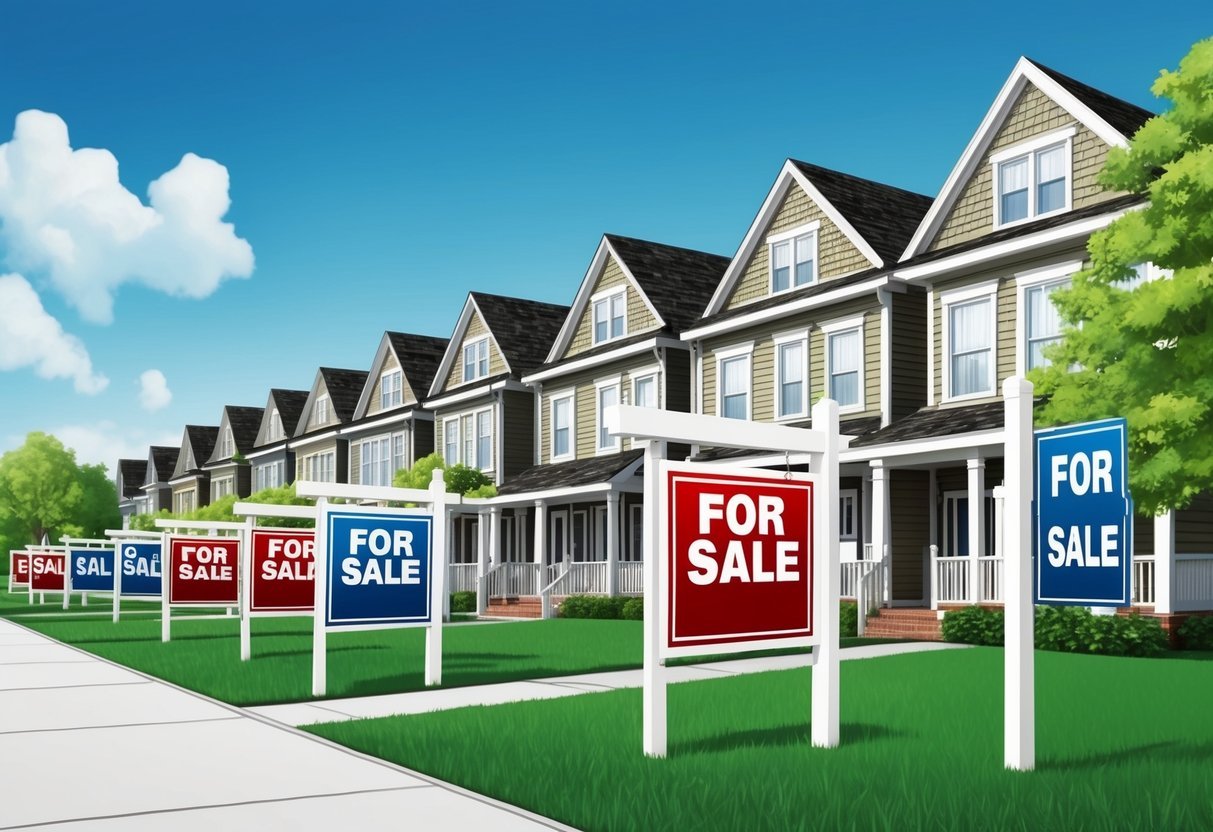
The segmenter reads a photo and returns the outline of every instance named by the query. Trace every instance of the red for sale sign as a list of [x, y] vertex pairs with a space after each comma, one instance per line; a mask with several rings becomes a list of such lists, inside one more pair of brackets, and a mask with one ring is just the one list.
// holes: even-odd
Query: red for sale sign
[[315, 576], [315, 562], [314, 558], [315, 536], [313, 530], [254, 529], [251, 534], [251, 567], [249, 607], [250, 612], [311, 612], [314, 608]]
[[173, 605], [236, 605], [238, 601], [238, 586], [240, 543], [239, 538], [193, 537], [170, 536], [169, 541], [169, 577], [168, 604]]
[[11, 577], [10, 584], [13, 587], [28, 587], [30, 578], [30, 554], [26, 551], [10, 551], [10, 573]]
[[662, 552], [660, 598], [666, 603], [662, 644], [665, 655], [685, 655], [758, 649], [764, 646], [788, 646], [813, 643], [813, 477], [806, 475], [666, 462], [662, 467]]
[[29, 556], [29, 569], [31, 588], [36, 591], [55, 591], [62, 592], [65, 588], [66, 553], [45, 553], [31, 552]]

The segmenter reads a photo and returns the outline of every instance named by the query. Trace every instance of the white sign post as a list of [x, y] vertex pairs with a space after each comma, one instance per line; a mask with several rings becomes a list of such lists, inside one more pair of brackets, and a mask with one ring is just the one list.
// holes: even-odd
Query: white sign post
[[[160, 532], [127, 529], [117, 530], [106, 529], [105, 533], [115, 547], [115, 567], [112, 621], [117, 624], [120, 620], [121, 601], [124, 564], [123, 544], [134, 544], [161, 543], [164, 535]], [[161, 553], [161, 562], [163, 562], [163, 553]]]
[[1034, 625], [1031, 516], [1033, 484], [1033, 384], [1020, 376], [1004, 380], [1004, 472], [1005, 516], [1003, 521], [1005, 569], [1004, 724], [1004, 764], [1007, 769], [1027, 771], [1035, 768]]
[[[186, 521], [167, 519], [156, 519], [155, 526], [165, 531], [162, 535], [162, 642], [168, 643], [171, 639], [171, 618], [173, 583], [176, 577], [174, 570], [178, 566], [173, 562], [170, 530], [205, 533], [201, 537], [229, 540], [235, 537], [238, 542], [238, 557], [244, 557], [241, 545], [241, 533], [246, 525], [242, 522], [220, 521]], [[230, 616], [232, 607], [224, 603], [204, 604], [191, 602], [188, 606], [209, 606], [226, 608]]]

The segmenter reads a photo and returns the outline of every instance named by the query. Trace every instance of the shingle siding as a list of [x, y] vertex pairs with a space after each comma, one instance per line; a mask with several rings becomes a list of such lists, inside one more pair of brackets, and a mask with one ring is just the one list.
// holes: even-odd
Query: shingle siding
[[[390, 371], [400, 369], [400, 364], [392, 349], [387, 349], [384, 360], [379, 366], [371, 368], [369, 382], [372, 386], [366, 411], [367, 415], [373, 415], [383, 411], [381, 396], [381, 379], [383, 374]], [[417, 400], [407, 378], [402, 375], [401, 383], [402, 391], [402, 404], [406, 406], [415, 404]]]
[[[626, 286], [626, 335], [633, 335], [658, 328], [658, 322], [635, 287], [631, 284], [615, 257], [608, 255], [602, 272], [591, 291], [591, 295], [620, 286]], [[568, 347], [563, 356], [557, 356], [556, 361], [581, 353], [593, 347], [593, 302], [588, 302], [582, 313]]]
[[[489, 330], [480, 314], [473, 310], [467, 327], [463, 339], [454, 355], [451, 368], [442, 390], [449, 390], [464, 383], [463, 372], [463, 350], [466, 345], [489, 334]], [[506, 372], [506, 366], [494, 340], [490, 336], [488, 349], [489, 353], [489, 367], [488, 376], [493, 376]]]

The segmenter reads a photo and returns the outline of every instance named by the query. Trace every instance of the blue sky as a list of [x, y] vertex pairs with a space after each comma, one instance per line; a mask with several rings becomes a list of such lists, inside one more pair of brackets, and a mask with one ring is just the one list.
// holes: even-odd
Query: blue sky
[[[250, 278], [225, 280], [205, 298], [185, 299], [129, 282], [115, 289], [111, 324], [0, 239], [0, 274], [20, 272], [50, 315], [88, 351], [93, 373], [110, 379], [102, 392], [79, 392], [70, 378], [42, 378], [28, 366], [0, 371], [0, 450], [15, 446], [30, 429], [58, 432], [87, 459], [111, 462], [120, 452], [144, 455], [149, 441], [178, 441], [185, 423], [216, 424], [223, 404], [263, 405], [269, 387], [308, 388], [319, 365], [365, 369], [385, 328], [448, 336], [469, 288], [568, 304], [605, 230], [732, 255], [785, 157], [791, 156], [934, 195], [1021, 53], [1150, 109], [1159, 109], [1148, 88], [1161, 67], [1175, 67], [1192, 42], [1213, 32], [1213, 6], [1167, 3], [1164, 18], [1143, 4], [1020, 3], [1016, 6], [817, 4], [505, 4], [313, 3], [98, 3], [54, 1], [5, 6], [6, 43], [0, 58], [0, 143], [9, 141], [17, 113], [36, 108], [66, 121], [72, 147], [106, 148], [117, 158], [122, 185], [146, 202], [149, 185], [191, 152], [226, 167], [232, 204], [225, 217], [257, 259]], [[139, 375], [150, 368], [164, 373], [172, 401], [153, 412], [141, 407]]]

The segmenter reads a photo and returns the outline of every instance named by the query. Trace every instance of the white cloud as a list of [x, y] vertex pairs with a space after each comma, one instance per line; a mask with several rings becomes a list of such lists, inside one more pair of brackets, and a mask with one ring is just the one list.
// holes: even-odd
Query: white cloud
[[0, 371], [32, 367], [38, 375], [46, 379], [72, 378], [76, 391], [90, 395], [100, 393], [108, 384], [107, 377], [93, 372], [91, 358], [80, 339], [65, 332], [59, 322], [45, 310], [37, 294], [27, 280], [19, 274], [0, 275]]
[[[44, 431], [55, 436], [66, 446], [75, 450], [78, 464], [105, 464], [112, 477], [116, 472], [116, 461], [121, 458], [146, 459], [150, 445], [177, 446], [181, 440], [181, 433], [153, 432], [138, 428], [122, 428], [114, 421], [105, 420], [94, 423], [67, 425]], [[24, 442], [25, 437], [9, 437], [8, 446], [13, 449]]]
[[172, 393], [168, 386], [164, 375], [159, 369], [149, 369], [141, 374], [139, 378], [140, 389], [139, 398], [140, 404], [145, 410], [155, 411], [165, 407], [172, 401]]
[[187, 152], [178, 165], [149, 184], [147, 206], [119, 182], [117, 159], [108, 150], [91, 148], [71, 149], [66, 122], [56, 115], [30, 109], [17, 115], [12, 141], [0, 145], [0, 238], [11, 266], [30, 275], [44, 276], [87, 320], [104, 324], [112, 321], [114, 292], [124, 283], [136, 283], [173, 295], [200, 298], [210, 295], [223, 279], [249, 277], [255, 262], [249, 242], [236, 236], [233, 225], [221, 221], [230, 206], [228, 171], [218, 163]]

